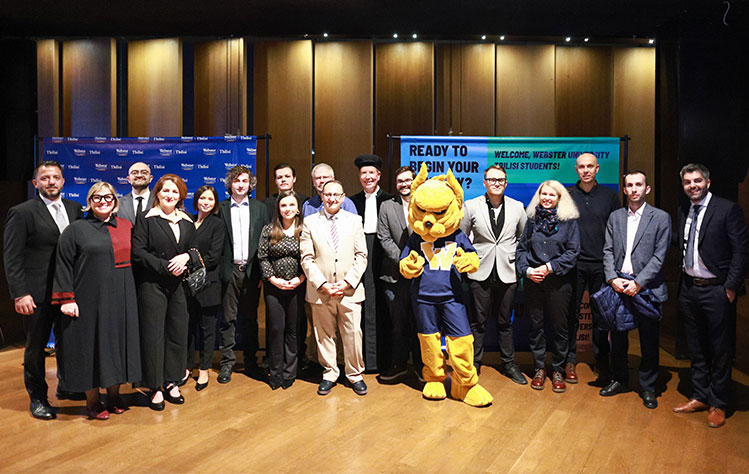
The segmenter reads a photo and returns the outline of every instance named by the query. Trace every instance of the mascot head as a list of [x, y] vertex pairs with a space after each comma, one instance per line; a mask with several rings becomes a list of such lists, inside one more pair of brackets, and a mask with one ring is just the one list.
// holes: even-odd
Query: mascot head
[[426, 242], [433, 242], [439, 238], [450, 235], [458, 229], [463, 215], [462, 205], [463, 201], [463, 190], [450, 169], [448, 169], [447, 175], [440, 175], [427, 180], [427, 169], [426, 164], [422, 163], [421, 169], [412, 184], [411, 191], [412, 196], [409, 206], [409, 223], [414, 232], [420, 235]]

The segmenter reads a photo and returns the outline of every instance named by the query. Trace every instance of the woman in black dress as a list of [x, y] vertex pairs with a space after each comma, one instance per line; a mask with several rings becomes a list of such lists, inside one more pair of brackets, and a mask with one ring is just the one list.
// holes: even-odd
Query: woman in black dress
[[186, 379], [190, 376], [191, 370], [195, 362], [195, 349], [198, 339], [202, 333], [202, 342], [199, 359], [199, 374], [196, 386], [197, 391], [203, 390], [207, 385], [214, 351], [217, 314], [222, 298], [222, 289], [218, 273], [218, 266], [222, 254], [226, 230], [224, 222], [218, 215], [218, 195], [215, 189], [209, 185], [205, 185], [196, 190], [193, 206], [197, 213], [195, 222], [196, 232], [196, 246], [202, 257], [206, 268], [209, 286], [194, 296], [188, 296], [188, 306], [190, 318], [187, 359], [187, 368]]
[[[63, 315], [56, 345], [58, 352], [58, 372], [61, 390], [86, 393], [87, 412], [92, 419], [107, 420], [111, 413], [121, 414], [127, 409], [119, 394], [121, 383], [140, 381], [141, 367], [136, 293], [130, 261], [132, 226], [129, 221], [114, 216], [119, 204], [114, 188], [107, 182], [99, 182], [90, 187], [87, 197], [88, 218], [72, 222], [60, 236], [57, 251], [57, 261], [53, 293], [53, 304], [60, 304]], [[100, 402], [100, 386], [107, 389], [107, 407]]]
[[550, 179], [539, 186], [527, 209], [529, 219], [516, 250], [516, 269], [523, 278], [528, 311], [531, 320], [530, 343], [535, 363], [535, 373], [530, 385], [533, 389], [540, 390], [544, 388], [545, 379], [546, 337], [544, 327], [547, 320], [551, 322], [553, 329], [552, 361], [553, 365], [552, 388], [554, 392], [564, 392], [566, 388], [564, 376], [564, 369], [568, 348], [567, 314], [572, 293], [572, 281], [570, 271], [575, 267], [580, 248], [579, 232], [577, 222], [579, 214], [574, 202], [562, 184]]
[[184, 400], [177, 384], [184, 378], [189, 320], [183, 278], [183, 274], [191, 257], [189, 251], [194, 245], [196, 232], [192, 219], [179, 208], [188, 193], [184, 182], [178, 175], [166, 174], [158, 181], [153, 190], [154, 197], [153, 206], [146, 214], [138, 216], [133, 234], [132, 249], [138, 293], [138, 306], [140, 321], [142, 367], [142, 385], [151, 389], [149, 408], [159, 411], [164, 409], [164, 399], [174, 404], [183, 404]]
[[266, 308], [266, 323], [268, 327], [268, 350], [270, 361], [270, 371], [269, 386], [274, 390], [280, 387], [289, 388], [295, 380], [297, 365], [297, 351], [296, 330], [298, 318], [304, 317], [304, 274], [300, 264], [299, 239], [302, 227], [301, 207], [296, 194], [292, 190], [279, 193], [273, 218], [271, 223], [263, 227], [258, 245], [258, 257], [265, 283], [264, 288]]

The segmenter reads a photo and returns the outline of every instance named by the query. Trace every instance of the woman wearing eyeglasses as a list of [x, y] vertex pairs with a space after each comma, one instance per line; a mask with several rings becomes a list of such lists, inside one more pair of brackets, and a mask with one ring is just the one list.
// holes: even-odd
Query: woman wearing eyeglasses
[[[138, 382], [141, 377], [141, 366], [136, 292], [131, 265], [131, 236], [132, 226], [129, 221], [113, 216], [119, 205], [114, 188], [107, 182], [99, 182], [90, 187], [87, 197], [88, 218], [72, 222], [59, 238], [53, 296], [53, 304], [60, 304], [63, 315], [60, 332], [56, 344], [58, 355], [58, 373], [61, 389], [74, 392], [86, 392], [87, 413], [92, 419], [107, 420], [111, 413], [122, 414], [127, 408], [120, 396], [120, 384], [128, 382]], [[107, 388], [106, 406], [100, 401], [100, 387]]]

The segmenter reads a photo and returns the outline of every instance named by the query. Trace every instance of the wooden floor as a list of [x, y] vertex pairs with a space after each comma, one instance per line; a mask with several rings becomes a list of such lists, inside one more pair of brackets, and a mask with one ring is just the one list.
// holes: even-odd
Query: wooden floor
[[[91, 421], [84, 414], [84, 402], [53, 400], [56, 383], [54, 358], [48, 358], [48, 380], [53, 404], [60, 407], [57, 420], [45, 422], [33, 419], [28, 412], [28, 400], [22, 382], [22, 349], [14, 348], [0, 352], [0, 472], [366, 472], [622, 472], [647, 473], [716, 472], [729, 473], [749, 472], [749, 382], [746, 375], [734, 370], [733, 392], [736, 410], [722, 429], [709, 429], [705, 414], [677, 415], [671, 412], [672, 406], [685, 400], [688, 374], [687, 363], [678, 362], [662, 351], [664, 391], [656, 410], [645, 410], [638, 395], [633, 392], [606, 399], [597, 394], [598, 388], [588, 385], [595, 378], [587, 364], [578, 364], [581, 383], [569, 386], [565, 394], [552, 393], [549, 385], [541, 392], [511, 382], [489, 366], [483, 369], [480, 382], [493, 394], [496, 403], [485, 409], [472, 408], [453, 400], [435, 402], [422, 399], [416, 379], [410, 374], [406, 384], [381, 385], [373, 375], [364, 376], [370, 393], [361, 398], [339, 383], [327, 397], [316, 396], [316, 380], [298, 381], [288, 390], [271, 391], [265, 384], [236, 373], [229, 385], [218, 385], [213, 371], [208, 389], [197, 393], [192, 380], [183, 391], [187, 403], [182, 406], [168, 405], [160, 414], [140, 405], [107, 421]], [[524, 352], [517, 355], [523, 371], [530, 371], [530, 355]], [[142, 405], [146, 400], [128, 388], [127, 402]], [[640, 358], [630, 355], [630, 364], [636, 367]], [[638, 351], [633, 337], [632, 354]]]

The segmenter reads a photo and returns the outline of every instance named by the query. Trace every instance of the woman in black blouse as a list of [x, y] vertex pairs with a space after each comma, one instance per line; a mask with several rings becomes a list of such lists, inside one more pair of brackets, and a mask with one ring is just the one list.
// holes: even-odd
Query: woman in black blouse
[[201, 255], [206, 268], [209, 286], [194, 296], [188, 296], [188, 305], [190, 320], [188, 343], [186, 381], [190, 374], [195, 362], [195, 349], [198, 339], [202, 333], [202, 341], [199, 359], [199, 374], [195, 388], [199, 391], [207, 387], [215, 344], [216, 320], [218, 309], [221, 304], [222, 294], [218, 271], [219, 262], [222, 254], [226, 229], [224, 222], [218, 215], [218, 195], [215, 189], [209, 185], [204, 185], [197, 190], [194, 195], [193, 206], [197, 213], [195, 220], [196, 234], [196, 246]]
[[551, 179], [540, 185], [527, 209], [528, 220], [516, 251], [516, 269], [523, 278], [528, 311], [531, 320], [530, 343], [535, 362], [535, 372], [531, 385], [532, 389], [542, 390], [545, 382], [546, 339], [544, 332], [545, 320], [550, 321], [554, 332], [552, 351], [553, 372], [552, 389], [556, 392], [564, 392], [566, 388], [564, 376], [564, 364], [567, 356], [568, 344], [567, 314], [572, 293], [572, 283], [570, 271], [575, 267], [580, 248], [577, 220], [579, 214], [574, 202], [562, 184]]
[[266, 309], [266, 323], [268, 327], [268, 350], [270, 361], [270, 372], [269, 385], [274, 390], [280, 387], [289, 388], [295, 380], [297, 364], [297, 351], [296, 330], [298, 318], [304, 317], [304, 276], [300, 263], [299, 237], [302, 229], [301, 207], [296, 194], [292, 190], [279, 193], [272, 222], [262, 229], [258, 250], [258, 255], [264, 279], [268, 284], [264, 285]]

